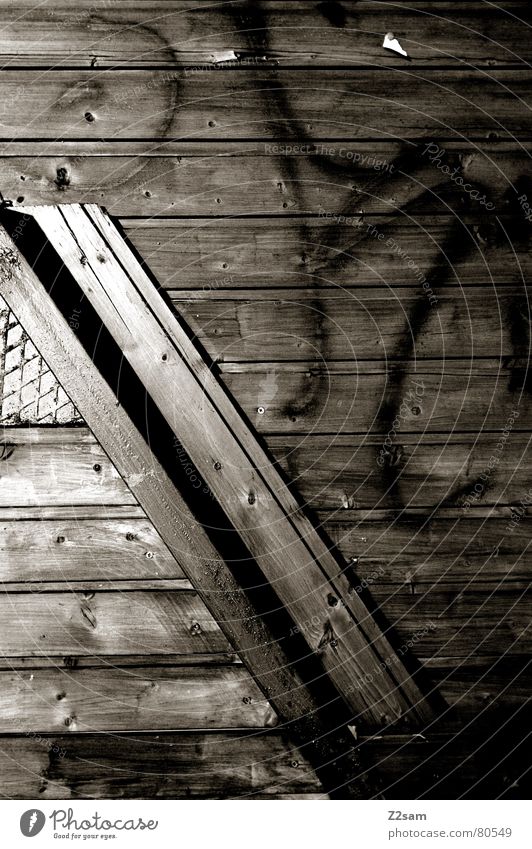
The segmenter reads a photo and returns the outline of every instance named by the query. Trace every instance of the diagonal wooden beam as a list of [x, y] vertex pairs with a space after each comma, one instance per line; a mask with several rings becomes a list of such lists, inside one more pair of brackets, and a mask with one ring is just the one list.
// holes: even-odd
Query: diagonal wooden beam
[[6, 231], [0, 225], [0, 293], [78, 409], [206, 605], [277, 712], [288, 733], [312, 763], [327, 792], [339, 798], [371, 798], [376, 792], [366, 779], [352, 735], [338, 711], [315, 698], [246, 594], [239, 585], [227, 563], [221, 559], [202, 526], [198, 524], [185, 501], [107, 382], [95, 367], [91, 358], [48, 292]]
[[95, 205], [75, 205], [56, 207], [32, 207], [25, 211], [33, 216], [65, 264], [197, 468], [306, 641], [311, 652], [318, 653], [326, 672], [351, 710], [355, 722], [380, 727], [407, 717], [412, 723], [430, 717], [429, 706], [390, 643], [349, 582], [346, 572], [310, 522], [256, 439], [182, 327], [108, 217]]

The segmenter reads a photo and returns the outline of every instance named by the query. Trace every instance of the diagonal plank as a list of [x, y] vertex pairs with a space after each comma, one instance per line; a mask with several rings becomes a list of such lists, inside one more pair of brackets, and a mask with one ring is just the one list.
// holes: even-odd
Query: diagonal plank
[[4, 229], [0, 227], [0, 292], [85, 419], [94, 434], [105, 446], [105, 450], [189, 579], [195, 586], [225, 635], [238, 650], [242, 659], [292, 735], [312, 761], [324, 784], [342, 797], [366, 798], [374, 792], [365, 780], [350, 734], [333, 703], [327, 704], [316, 699], [235, 579], [231, 570], [218, 555], [202, 526], [195, 521], [187, 505], [110, 387], [95, 367], [85, 349], [36, 275]]
[[426, 718], [431, 714], [418, 688], [348, 580], [344, 570], [309, 521], [226, 394], [109, 219], [96, 205], [33, 208], [27, 210], [37, 221], [131, 365], [251, 553], [313, 652], [319, 654], [325, 670], [355, 715], [376, 726], [410, 714], [410, 718]]

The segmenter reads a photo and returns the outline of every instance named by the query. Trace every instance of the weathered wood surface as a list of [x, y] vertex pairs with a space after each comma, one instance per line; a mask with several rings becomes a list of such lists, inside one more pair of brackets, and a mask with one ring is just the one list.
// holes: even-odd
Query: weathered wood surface
[[[125, 582], [129, 580], [184, 580], [184, 573], [170, 553], [148, 519], [75, 519], [43, 521], [27, 519], [5, 522], [0, 517], [0, 582], [45, 581], [68, 581], [70, 586], [75, 582]], [[33, 556], [27, 557], [30, 549]]]
[[380, 71], [303, 69], [282, 71], [253, 69], [187, 75], [185, 71], [56, 71], [44, 75], [39, 71], [4, 70], [0, 78], [0, 101], [12, 107], [4, 111], [0, 134], [3, 139], [159, 139], [266, 139], [287, 136], [303, 144], [310, 140], [373, 138], [415, 139], [424, 137], [485, 139], [490, 133], [503, 139], [530, 138], [530, 118], [526, 104], [532, 92], [532, 78], [528, 70], [494, 70], [487, 75], [469, 70], [423, 70], [412, 63], [401, 68]]
[[[20, 204], [91, 202], [103, 204], [116, 216], [214, 216], [271, 215], [289, 217], [295, 213], [316, 216], [323, 212], [348, 217], [337, 221], [292, 222], [288, 231], [307, 242], [311, 225], [318, 230], [320, 245], [343, 248], [354, 245], [354, 229], [362, 209], [367, 217], [373, 213], [388, 215], [401, 208], [400, 224], [417, 226], [411, 215], [477, 216], [480, 229], [478, 240], [483, 250], [494, 235], [483, 219], [489, 210], [480, 198], [494, 203], [498, 214], [513, 216], [512, 242], [519, 242], [528, 231], [517, 200], [520, 190], [528, 191], [531, 145], [527, 142], [518, 143], [492, 139], [478, 143], [466, 140], [443, 142], [441, 158], [426, 152], [431, 140], [392, 141], [301, 142], [289, 135], [286, 141], [199, 142], [154, 140], [109, 142], [99, 139], [57, 142], [52, 138], [42, 143], [36, 154], [34, 142], [0, 141], [0, 173], [4, 196]], [[287, 237], [278, 232], [286, 224], [270, 220], [267, 225], [277, 232], [276, 241], [283, 245]], [[440, 169], [444, 166], [464, 181], [465, 190]], [[211, 221], [205, 239], [213, 232], [220, 232], [223, 222]], [[324, 238], [320, 224], [335, 238]], [[263, 225], [260, 238], [269, 241]], [[188, 225], [205, 228], [208, 222]], [[454, 221], [458, 232], [463, 232], [459, 221]], [[237, 227], [251, 225], [239, 219]]]
[[199, 341], [214, 360], [227, 361], [340, 360], [461, 357], [465, 358], [499, 356], [527, 356], [529, 341], [530, 304], [527, 292], [524, 288], [496, 290], [489, 286], [466, 289], [434, 287], [437, 303], [431, 303], [423, 286], [392, 289], [371, 288], [352, 291], [331, 288], [326, 290], [245, 291], [171, 292], [175, 306]]
[[[442, 216], [431, 217], [407, 208], [382, 225], [380, 216], [353, 216], [351, 224], [337, 223], [334, 218], [208, 219], [181, 220], [177, 219], [143, 220], [122, 219], [124, 231], [161, 285], [169, 289], [199, 289], [205, 292], [257, 288], [314, 288], [368, 286], [379, 287], [386, 283], [394, 287], [419, 285], [423, 274], [427, 280], [435, 277], [445, 287], [479, 285], [522, 285], [532, 272], [527, 236], [516, 238], [515, 219], [502, 216], [502, 226], [474, 216], [460, 215], [460, 219]], [[260, 187], [259, 203], [267, 197], [269, 189]], [[449, 242], [454, 237], [459, 240], [460, 246]]]
[[[81, 798], [296, 798], [323, 797], [323, 790], [306, 759], [277, 732], [250, 735], [210, 733], [152, 734], [75, 734], [5, 737], [0, 740], [0, 761], [3, 776], [2, 795], [8, 798], [72, 799]], [[477, 722], [458, 733], [431, 733], [362, 739], [359, 744], [370, 764], [369, 770], [383, 796], [390, 799], [441, 798], [527, 798], [525, 774], [531, 762], [526, 730], [517, 712], [514, 721], [499, 728]]]
[[[1, 631], [3, 655], [17, 665], [16, 657], [99, 656], [127, 654], [141, 655], [228, 653], [231, 649], [216, 623], [191, 592], [166, 591], [162, 588], [156, 591], [114, 591], [1, 593], [0, 608], [3, 623]], [[473, 651], [479, 655], [491, 655], [497, 653], [530, 654], [532, 637], [527, 631], [532, 613], [532, 602], [526, 581], [505, 583], [498, 579], [459, 581], [420, 585], [379, 583], [378, 576], [368, 583], [374, 605], [378, 604], [386, 620], [385, 632], [401, 650], [401, 658], [409, 649], [419, 658], [437, 658], [439, 654], [464, 658]], [[302, 627], [309, 642], [323, 633], [321, 622], [311, 617]], [[377, 680], [362, 672], [360, 678], [371, 693]]]
[[[332, 726], [317, 715], [323, 705], [305, 685], [298, 669], [294, 669], [273, 634], [224, 561], [220, 559], [201, 525], [195, 522], [187, 504], [177, 490], [121, 404], [117, 405], [115, 394], [93, 365], [89, 356], [24, 258], [16, 253], [14, 243], [0, 227], [0, 243], [7, 272], [1, 280], [1, 293], [45, 358], [52, 357], [55, 375], [65, 385], [96, 437], [100, 438], [136, 497], [189, 578], [208, 603], [212, 615], [241, 656], [261, 689], [319, 771], [320, 778], [333, 793], [340, 784], [343, 796], [353, 798], [365, 797], [373, 792], [360, 774], [360, 764], [351, 746], [351, 734], [345, 727], [339, 727], [335, 718]], [[345, 712], [341, 698], [333, 689], [329, 697], [337, 715]], [[380, 724], [389, 717], [380, 710]], [[320, 677], [322, 673], [318, 663], [318, 671], [312, 670], [313, 675]], [[365, 703], [373, 697], [368, 694]]]
[[[487, 505], [519, 503], [530, 492], [529, 467], [532, 447], [529, 434], [511, 433], [502, 451], [497, 451], [499, 437], [479, 435], [473, 442], [468, 435], [419, 436], [402, 434], [398, 436], [382, 468], [376, 462], [384, 442], [375, 440], [341, 436], [335, 438], [320, 436], [303, 438], [295, 436], [273, 436], [268, 438], [268, 444], [304, 501], [314, 508], [333, 509], [358, 507], [367, 508], [463, 506], [470, 494], [470, 512]], [[492, 455], [496, 458], [488, 483], [474, 496], [475, 486], [481, 483], [480, 476], [485, 473]]]
[[104, 66], [186, 67], [195, 74], [215, 67], [248, 67], [256, 64], [276, 66], [362, 65], [402, 67], [402, 58], [382, 48], [383, 34], [392, 29], [416, 63], [429, 65], [522, 66], [530, 63], [530, 48], [521, 31], [532, 22], [527, 0], [507, 0], [488, 10], [480, 1], [458, 5], [448, 2], [412, 2], [402, 7], [396, 3], [344, 0], [340, 3], [276, 2], [246, 3], [239, 0], [230, 3], [190, 7], [188, 2], [161, 3], [154, 0], [136, 0], [132, 3], [111, 5], [105, 0], [78, 0], [74, 9], [71, 3], [46, 0], [35, 7], [30, 0], [16, 0], [7, 6], [0, 46], [3, 61], [9, 66], [60, 67], [64, 65], [98, 68]]
[[388, 799], [493, 799], [497, 798], [526, 799], [531, 755], [527, 721], [516, 713], [513, 722], [504, 724], [500, 727], [478, 723], [467, 724], [460, 733], [411, 736], [380, 737], [362, 744], [361, 750], [373, 767], [368, 770], [370, 776], [378, 777], [381, 794]]
[[330, 514], [322, 511], [318, 515], [324, 529], [348, 560], [355, 559], [353, 568], [360, 579], [368, 584], [370, 592], [373, 584], [404, 584], [409, 586], [412, 592], [422, 591], [432, 584], [442, 589], [449, 583], [457, 584], [471, 581], [475, 584], [504, 582], [504, 587], [517, 581], [523, 584], [529, 579], [530, 569], [527, 551], [532, 541], [532, 517], [525, 512], [523, 519], [509, 530], [510, 512], [504, 517], [477, 518], [478, 511], [460, 512], [453, 518], [445, 518], [445, 511], [437, 511], [433, 517], [426, 515], [417, 516], [408, 511], [392, 514], [386, 518], [369, 515], [363, 518], [349, 517], [350, 510]]
[[46, 441], [36, 446], [32, 442], [12, 444], [12, 431], [4, 432], [0, 484], [0, 505], [10, 507], [41, 504], [45, 505], [96, 504], [137, 504], [122, 479], [97, 442], [85, 443], [81, 442], [58, 444], [62, 431], [55, 432], [50, 430], [45, 440], [55, 439], [55, 443]]
[[277, 732], [242, 734], [201, 733], [127, 735], [81, 734], [31, 737], [27, 736], [0, 738], [0, 762], [3, 778], [0, 793], [7, 798], [71, 799], [82, 798], [251, 798], [262, 795], [271, 798], [325, 794], [310, 764], [297, 748]]
[[[384, 584], [408, 584], [411, 588], [436, 581], [439, 586], [467, 579], [479, 584], [492, 581], [525, 582], [529, 575], [528, 559], [523, 554], [530, 545], [532, 530], [530, 519], [532, 508], [523, 511], [523, 519], [509, 530], [512, 514], [509, 508], [485, 508], [492, 515], [481, 517], [479, 507], [474, 513], [442, 508], [431, 517], [430, 511], [371, 511], [365, 515], [361, 510], [318, 511], [316, 520], [347, 561], [355, 560], [353, 570], [363, 586], [378, 582]], [[34, 519], [27, 519], [28, 508], [19, 508], [0, 512], [1, 579], [5, 591], [30, 590], [36, 593], [62, 589], [76, 590], [190, 588], [176, 562], [150, 528], [148, 548], [142, 545], [144, 529], [148, 527], [146, 520], [135, 518], [98, 519], [100, 507], [48, 508], [44, 520], [38, 507]], [[29, 547], [38, 554], [29, 563], [24, 554]], [[77, 514], [75, 519], [60, 516], [64, 509]], [[65, 537], [65, 543], [57, 543], [56, 532]], [[138, 539], [127, 540], [132, 532]], [[154, 555], [148, 559], [147, 550]], [[131, 508], [123, 507], [126, 514]]]
[[[352, 697], [354, 683], [366, 672], [370, 672], [372, 696], [363, 693], [364, 709], [375, 720], [383, 710], [369, 699], [389, 705], [397, 718], [410, 710], [422, 717], [431, 711], [400, 661], [396, 663], [393, 673], [381, 670], [381, 659], [393, 656], [393, 650], [358, 596], [350, 594], [350, 585], [339, 563], [303, 513], [261, 447], [192, 344], [184, 330], [161, 299], [110, 221], [97, 207], [67, 206], [60, 208], [33, 207], [29, 211], [49, 239], [173, 431], [259, 567], [302, 633], [312, 652], [320, 654], [323, 667], [352, 710], [360, 711], [361, 698]], [[309, 618], [321, 621], [320, 634], [304, 628]], [[140, 350], [135, 340], [141, 334], [145, 343]], [[286, 556], [290, 557], [292, 569], [286, 572]], [[167, 379], [161, 382], [161, 364]]]
[[375, 433], [389, 431], [395, 416], [399, 414], [401, 432], [485, 432], [502, 430], [516, 409], [516, 429], [524, 430], [528, 427], [531, 404], [527, 387], [529, 370], [526, 361], [512, 358], [505, 361], [475, 360], [441, 360], [382, 364], [366, 362], [250, 363], [220, 363], [222, 380], [256, 429], [264, 434]]
[[56, 670], [50, 669], [0, 672], [0, 733], [50, 733], [100, 731], [129, 731], [226, 728], [267, 727], [277, 724], [275, 714], [245, 668], [192, 667], [178, 668], [153, 666], [140, 669], [110, 667], [106, 669]]
[[33, 593], [0, 593], [1, 646], [4, 656], [93, 655], [188, 653], [226, 652], [231, 650], [219, 627], [195, 593], [188, 592], [151, 592], [88, 591], [83, 593], [65, 592]]
[[[293, 488], [314, 510], [461, 507], [485, 471], [492, 455], [497, 459], [489, 478], [489, 484], [471, 502], [470, 512], [493, 505], [518, 504], [529, 493], [530, 485], [527, 475], [531, 448], [529, 435], [515, 430], [505, 440], [503, 450], [497, 450], [502, 434], [481, 434], [474, 441], [469, 434], [410, 434], [399, 432], [382, 468], [377, 462], [384, 441], [382, 437], [307, 435], [271, 435], [265, 439], [270, 452], [286, 472]], [[31, 440], [41, 429], [9, 429], [8, 444], [10, 439], [27, 440], [16, 444], [0, 478], [0, 506], [15, 507], [18, 500], [21, 506], [65, 506], [66, 512], [85, 506], [136, 504], [128, 489], [98, 444], [82, 429], [70, 430], [70, 439], [81, 438], [83, 445], [62, 444], [64, 430], [47, 430], [48, 444], [39, 447], [49, 478], [43, 478], [35, 444]], [[93, 462], [101, 466], [99, 474], [109, 482], [100, 497], [97, 488], [89, 499], [85, 491], [86, 462], [84, 450], [90, 452]], [[9, 493], [25, 493], [29, 488], [33, 497], [9, 497]], [[25, 484], [18, 487], [23, 473]]]

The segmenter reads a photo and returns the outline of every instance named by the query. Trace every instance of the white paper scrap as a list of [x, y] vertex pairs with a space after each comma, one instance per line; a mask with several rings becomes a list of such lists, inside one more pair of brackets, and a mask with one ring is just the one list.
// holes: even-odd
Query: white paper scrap
[[383, 47], [394, 51], [408, 58], [408, 53], [401, 46], [399, 42], [395, 37], [393, 32], [389, 32], [385, 35], [383, 43]]

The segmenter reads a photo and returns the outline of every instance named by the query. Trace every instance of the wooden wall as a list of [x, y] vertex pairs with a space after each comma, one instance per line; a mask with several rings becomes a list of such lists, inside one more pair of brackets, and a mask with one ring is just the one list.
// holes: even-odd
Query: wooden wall
[[[353, 566], [358, 586], [380, 605], [399, 649], [413, 653], [448, 707], [417, 736], [392, 728], [359, 744], [372, 777], [388, 798], [520, 795], [531, 757], [527, 745], [530, 681], [530, 411], [528, 282], [531, 231], [522, 195], [532, 197], [529, 41], [530, 7], [526, 0], [507, 0], [496, 7], [480, 2], [229, 2], [218, 6], [161, 0], [57, 2], [7, 2], [0, 40], [0, 190], [17, 204], [91, 201], [107, 207], [169, 295], [232, 394], [319, 523]], [[64, 798], [79, 796], [313, 796], [322, 792], [308, 764], [299, 756], [119, 477], [86, 428], [6, 428], [0, 473], [1, 622], [0, 755], [4, 796]], [[383, 34], [392, 29], [411, 56], [410, 62], [381, 49]]]

